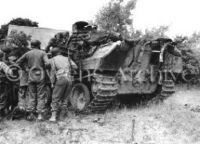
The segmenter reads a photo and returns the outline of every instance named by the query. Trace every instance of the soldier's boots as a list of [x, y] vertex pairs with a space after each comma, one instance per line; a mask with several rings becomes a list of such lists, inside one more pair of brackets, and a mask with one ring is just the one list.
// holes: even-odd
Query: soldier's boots
[[40, 121], [43, 121], [44, 120], [44, 116], [43, 113], [39, 113], [38, 116], [38, 118], [36, 118]]
[[53, 111], [50, 119], [48, 120], [51, 122], [56, 122], [57, 120], [57, 112], [55, 111]]
[[0, 121], [4, 119], [3, 118], [5, 117], [5, 110], [3, 109], [1, 110], [0, 111]]
[[68, 115], [68, 111], [65, 109], [63, 109], [61, 110], [59, 116], [60, 114], [59, 118], [60, 120], [64, 120], [67, 116]]
[[27, 120], [32, 121], [36, 119], [36, 117], [34, 113], [32, 112], [31, 111], [27, 117]]
[[21, 111], [26, 111], [26, 108], [23, 106], [18, 106], [18, 109]]

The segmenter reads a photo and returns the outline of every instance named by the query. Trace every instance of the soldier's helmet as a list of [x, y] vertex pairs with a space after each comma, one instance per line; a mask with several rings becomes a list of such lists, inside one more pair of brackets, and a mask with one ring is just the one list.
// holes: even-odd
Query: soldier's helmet
[[62, 39], [63, 38], [63, 34], [64, 33], [60, 32], [56, 34], [55, 37], [57, 39]]
[[87, 27], [88, 29], [89, 23], [85, 21], [84, 21], [79, 21], [75, 23], [72, 25], [72, 32], [77, 32], [84, 31]]
[[53, 47], [50, 52], [52, 56], [57, 56], [55, 55], [61, 54], [62, 50], [61, 48], [57, 47]]
[[67, 30], [66, 32], [63, 33], [65, 34], [63, 34], [65, 38], [68, 38], [70, 34]]
[[41, 42], [38, 40], [32, 40], [31, 43], [31, 47], [34, 48], [40, 48]]

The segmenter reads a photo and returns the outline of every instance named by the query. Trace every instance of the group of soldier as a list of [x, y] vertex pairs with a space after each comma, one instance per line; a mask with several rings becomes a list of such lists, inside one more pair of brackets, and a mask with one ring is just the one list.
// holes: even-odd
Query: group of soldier
[[[41, 120], [45, 119], [46, 111], [51, 107], [51, 115], [49, 119], [51, 121], [57, 121], [58, 115], [67, 111], [67, 106], [72, 84], [72, 79], [71, 72], [77, 70], [77, 66], [72, 60], [76, 61], [89, 56], [94, 52], [99, 45], [107, 43], [111, 41], [117, 41], [122, 39], [121, 35], [117, 33], [106, 32], [102, 31], [97, 31], [97, 26], [83, 21], [79, 21], [72, 25], [72, 35], [70, 36], [69, 32], [57, 33], [49, 42], [45, 50], [40, 50], [41, 42], [38, 40], [31, 40], [31, 49], [26, 49], [6, 50], [0, 51], [0, 117], [5, 117], [6, 113], [13, 112], [12, 115], [23, 112], [25, 112], [25, 117], [29, 120], [37, 119]], [[17, 70], [10, 69], [12, 68], [17, 69]]]
[[[39, 40], [31, 40], [31, 49], [18, 58], [12, 59], [12, 57], [6, 58], [6, 53], [0, 50], [0, 70], [1, 74], [0, 79], [0, 115], [1, 119], [5, 118], [10, 111], [21, 112], [25, 112], [27, 120], [35, 120], [33, 119], [43, 120], [47, 117], [45, 117], [49, 107], [51, 110], [51, 115], [48, 120], [55, 123], [58, 119], [58, 114], [61, 110], [64, 114], [67, 111], [68, 97], [71, 87], [72, 82], [72, 78], [70, 74], [72, 69], [76, 69], [77, 67], [75, 63], [68, 57], [64, 54], [62, 48], [54, 45], [50, 52], [53, 57], [49, 58], [46, 52], [40, 49], [41, 43]], [[20, 77], [17, 86], [16, 85], [17, 82], [11, 79], [15, 77]], [[19, 69], [12, 69], [10, 65]], [[4, 74], [2, 78], [2, 73]], [[14, 101], [14, 106], [12, 105]]]

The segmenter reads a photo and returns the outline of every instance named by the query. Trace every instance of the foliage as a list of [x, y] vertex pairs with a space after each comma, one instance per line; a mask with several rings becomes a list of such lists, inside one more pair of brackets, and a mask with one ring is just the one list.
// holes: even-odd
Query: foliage
[[199, 46], [200, 42], [200, 32], [198, 33], [194, 33], [190, 36], [177, 36], [175, 37], [175, 41], [180, 41], [179, 44], [179, 48], [183, 49], [184, 50], [193, 50], [200, 51], [200, 44]]
[[190, 56], [193, 57], [191, 56], [198, 58], [200, 54], [200, 33], [194, 33], [190, 36], [176, 36], [174, 40], [177, 44], [177, 46], [181, 51], [182, 49], [183, 54], [186, 55]]
[[124, 0], [111, 0], [108, 4], [108, 5], [103, 7], [96, 16], [95, 23], [99, 26], [100, 30], [111, 31], [118, 32], [122, 34], [124, 36], [128, 37], [130, 36], [129, 31], [130, 28], [131, 30], [133, 19], [131, 18], [132, 14], [132, 10], [135, 8], [136, 4], [136, 0], [131, 0], [126, 3], [125, 4]]
[[11, 31], [11, 32], [8, 37], [7, 44], [6, 42], [6, 47], [3, 48], [4, 51], [10, 56], [20, 57], [21, 56], [28, 51], [29, 51], [28, 44], [29, 44], [28, 41], [31, 40], [31, 36], [28, 36], [24, 33], [23, 32]]
[[183, 64], [183, 68], [190, 71], [191, 74], [194, 74], [199, 75], [200, 65], [200, 44], [200, 33], [194, 33], [190, 36], [176, 36], [174, 40], [177, 44], [177, 48], [179, 48], [182, 52]]
[[8, 23], [1, 26], [0, 33], [0, 40], [1, 42], [4, 38], [5, 39], [6, 36], [8, 31], [8, 27], [10, 24], [15, 25], [21, 26], [25, 26], [38, 27], [38, 23], [29, 19], [25, 18], [16, 18], [14, 19], [13, 19], [9, 22]]
[[6, 42], [8, 42], [8, 46], [10, 47], [17, 48], [27, 48], [28, 44], [30, 44], [27, 42], [31, 40], [31, 36], [29, 35], [27, 36], [24, 32], [20, 31], [22, 32], [12, 31], [11, 32], [8, 37], [8, 41]]
[[153, 28], [149, 30], [147, 29], [146, 29], [144, 34], [143, 37], [145, 39], [152, 40], [150, 39], [155, 39], [163, 37], [167, 37], [166, 34], [167, 30], [168, 32], [169, 26], [161, 26], [157, 28]]
[[159, 38], [167, 38], [166, 32], [168, 31], [169, 27], [170, 26], [161, 26], [157, 28], [147, 29], [143, 32], [139, 30], [133, 31], [131, 35], [131, 38], [135, 40], [140, 42], [141, 45], [142, 43], [142, 46], [145, 42]]

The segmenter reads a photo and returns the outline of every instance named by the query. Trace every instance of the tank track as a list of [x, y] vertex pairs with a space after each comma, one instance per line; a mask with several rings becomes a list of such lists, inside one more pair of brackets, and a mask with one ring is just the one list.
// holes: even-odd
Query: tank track
[[162, 89], [160, 95], [161, 97], [166, 98], [168, 97], [175, 92], [175, 85], [173, 80], [164, 80], [162, 84]]
[[175, 92], [175, 85], [173, 80], [163, 80], [162, 84], [158, 89], [155, 94], [156, 95], [153, 99], [153, 101], [157, 103], [161, 102], [170, 96]]
[[93, 98], [89, 105], [88, 104], [87, 110], [91, 111], [89, 112], [94, 112], [105, 111], [107, 109], [111, 102], [113, 102], [116, 97], [116, 96], [118, 92], [118, 84], [114, 76], [110, 76], [102, 75], [99, 74], [94, 76], [94, 80], [92, 86], [91, 91], [93, 95]]
[[175, 85], [173, 80], [163, 80], [162, 83], [162, 85], [159, 85], [156, 91], [149, 96], [153, 98], [149, 101], [150, 104], [153, 103], [157, 104], [161, 102], [170, 96], [175, 92]]

